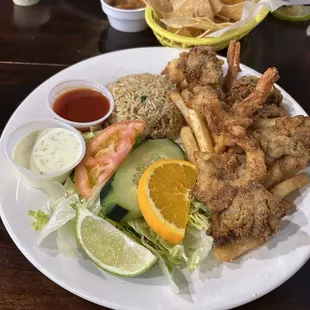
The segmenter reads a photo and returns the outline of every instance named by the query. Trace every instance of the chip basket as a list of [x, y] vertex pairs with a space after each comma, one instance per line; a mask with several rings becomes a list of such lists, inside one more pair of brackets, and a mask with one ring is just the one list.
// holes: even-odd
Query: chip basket
[[253, 29], [268, 15], [269, 11], [265, 6], [256, 17], [256, 18], [244, 25], [238, 28], [232, 30], [225, 33], [219, 37], [213, 38], [191, 38], [174, 34], [168, 31], [161, 26], [159, 22], [155, 16], [154, 11], [149, 7], [147, 7], [145, 13], [145, 18], [147, 23], [160, 43], [164, 46], [186, 49], [186, 48], [190, 48], [196, 45], [211, 45], [217, 50], [219, 50], [227, 47], [231, 39], [239, 40], [249, 33]]

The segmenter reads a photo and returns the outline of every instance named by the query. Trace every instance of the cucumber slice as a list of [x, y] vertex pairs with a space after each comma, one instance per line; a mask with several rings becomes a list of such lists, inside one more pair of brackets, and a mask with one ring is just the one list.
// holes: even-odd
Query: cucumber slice
[[184, 159], [184, 153], [180, 146], [172, 140], [164, 139], [158, 139], [154, 140], [148, 140], [140, 145], [129, 154], [117, 170], [112, 181], [112, 186], [115, 203], [125, 209], [129, 211], [121, 221], [125, 221], [137, 218], [141, 216], [141, 213], [137, 201], [136, 195], [138, 183], [143, 172], [153, 163], [161, 159]]
[[101, 208], [104, 215], [114, 221], [117, 222], [121, 221], [124, 216], [128, 213], [128, 210], [123, 208], [116, 203], [114, 192], [111, 185], [111, 179], [107, 182], [103, 188], [100, 193], [100, 198]]

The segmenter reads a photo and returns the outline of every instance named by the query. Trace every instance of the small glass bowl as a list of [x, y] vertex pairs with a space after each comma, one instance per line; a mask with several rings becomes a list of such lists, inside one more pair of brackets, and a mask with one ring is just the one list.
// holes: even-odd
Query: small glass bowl
[[[64, 81], [54, 87], [51, 91], [47, 99], [47, 107], [50, 112], [55, 118], [64, 122], [83, 132], [89, 130], [90, 127], [100, 125], [111, 115], [114, 109], [114, 101], [113, 97], [108, 88], [102, 85], [92, 82], [85, 80], [67, 80], [69, 81]], [[57, 98], [67, 92], [76, 89], [82, 89], [84, 88], [91, 89], [96, 91], [104, 95], [108, 99], [110, 107], [108, 113], [101, 118], [97, 120], [90, 122], [76, 122], [68, 120], [58, 115], [53, 109], [53, 105]]]
[[[51, 119], [39, 119], [25, 124], [16, 129], [13, 133], [8, 136], [4, 143], [4, 150], [6, 155], [9, 160], [19, 173], [26, 182], [31, 186], [39, 188], [43, 188], [47, 182], [56, 181], [63, 183], [67, 178], [75, 167], [80, 163], [84, 156], [86, 147], [85, 142], [80, 132], [71, 126], [63, 122], [57, 120]], [[14, 151], [17, 144], [25, 137], [31, 133], [38, 130], [43, 130], [47, 128], [62, 128], [67, 130], [75, 134], [78, 139], [80, 143], [81, 149], [80, 147], [81, 152], [77, 160], [69, 167], [60, 171], [49, 173], [44, 173], [34, 172], [17, 164], [13, 158]]]

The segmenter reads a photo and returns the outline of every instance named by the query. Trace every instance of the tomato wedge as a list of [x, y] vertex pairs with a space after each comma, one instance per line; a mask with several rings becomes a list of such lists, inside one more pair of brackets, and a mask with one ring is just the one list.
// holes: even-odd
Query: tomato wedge
[[135, 141], [136, 136], [144, 131], [146, 125], [144, 121], [126, 121], [115, 124], [106, 128], [96, 135], [87, 143], [85, 155], [82, 161], [75, 169], [75, 183], [78, 191], [84, 198], [89, 199], [101, 189], [109, 179], [130, 151]]

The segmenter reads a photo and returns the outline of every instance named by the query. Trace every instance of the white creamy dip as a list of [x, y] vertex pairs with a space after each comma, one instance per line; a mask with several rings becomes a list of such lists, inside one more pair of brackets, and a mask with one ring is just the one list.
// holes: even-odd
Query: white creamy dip
[[66, 169], [73, 165], [77, 162], [81, 154], [81, 144], [77, 136], [71, 131], [61, 128], [49, 128], [42, 131], [36, 131], [23, 138], [16, 146], [13, 153], [13, 158], [17, 164], [34, 172], [49, 173], [61, 171]]

